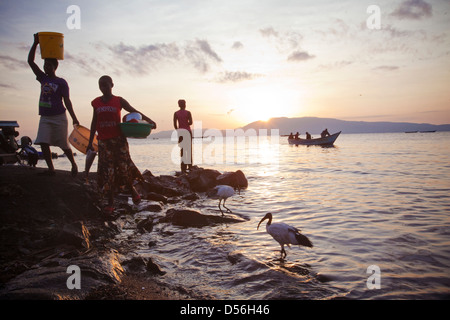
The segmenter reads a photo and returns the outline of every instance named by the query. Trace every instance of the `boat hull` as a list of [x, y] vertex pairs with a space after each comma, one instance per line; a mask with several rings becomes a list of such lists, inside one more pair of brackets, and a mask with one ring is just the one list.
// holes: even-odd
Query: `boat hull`
[[329, 136], [323, 138], [309, 139], [301, 139], [303, 138], [295, 139], [288, 139], [289, 144], [298, 145], [312, 145], [329, 146], [333, 145], [336, 140], [340, 134], [342, 132], [341, 131], [336, 133]]

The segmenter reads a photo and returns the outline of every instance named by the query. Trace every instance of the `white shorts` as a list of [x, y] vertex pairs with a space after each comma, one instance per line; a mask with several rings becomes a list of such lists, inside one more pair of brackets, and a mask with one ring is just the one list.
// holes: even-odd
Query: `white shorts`
[[34, 143], [37, 144], [48, 144], [51, 146], [56, 146], [62, 149], [70, 149], [68, 138], [68, 121], [67, 116], [65, 111], [64, 113], [59, 115], [53, 116], [41, 116], [40, 119], [37, 137]]

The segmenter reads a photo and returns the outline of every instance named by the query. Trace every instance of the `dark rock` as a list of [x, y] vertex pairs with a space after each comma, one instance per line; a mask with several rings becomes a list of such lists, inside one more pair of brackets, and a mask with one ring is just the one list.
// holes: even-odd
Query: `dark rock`
[[216, 170], [210, 169], [197, 168], [190, 171], [187, 177], [188, 181], [192, 190], [198, 192], [204, 192], [213, 187], [217, 185], [216, 178], [220, 176], [220, 172]]
[[237, 170], [236, 172], [227, 172], [222, 174], [216, 178], [217, 184], [218, 185], [228, 185], [234, 188], [235, 189], [244, 189], [248, 187], [248, 181], [244, 174], [241, 170]]
[[[34, 266], [9, 281], [0, 290], [0, 299], [4, 300], [7, 299], [31, 299], [35, 300], [40, 299], [50, 300], [65, 299], [81, 299], [94, 288], [102, 285], [114, 283], [119, 283], [124, 271], [118, 260], [117, 252], [111, 251], [100, 253], [96, 251], [69, 260], [57, 257]], [[70, 290], [67, 286], [67, 282], [71, 274], [67, 272], [69, 265], [74, 265], [79, 267], [81, 272], [81, 290]]]
[[147, 272], [151, 274], [158, 275], [163, 275], [167, 273], [163, 271], [162, 271], [160, 267], [155, 263], [153, 262], [151, 258], [149, 258], [149, 259], [146, 266]]
[[139, 256], [130, 259], [122, 262], [122, 265], [127, 273], [142, 273], [146, 272], [146, 263], [145, 259]]
[[184, 200], [192, 200], [190, 201], [198, 200], [199, 198], [198, 194], [194, 193], [190, 193], [185, 195], [181, 198]]
[[147, 182], [142, 182], [137, 184], [136, 186], [140, 186], [140, 187], [138, 191], [143, 194], [145, 199], [148, 193], [156, 193], [165, 196], [178, 196], [183, 194], [184, 192], [180, 190], [173, 188], [165, 186], [157, 181], [151, 181], [153, 182], [145, 181]]
[[160, 222], [170, 222], [175, 225], [184, 226], [203, 226], [208, 224], [208, 220], [201, 213], [197, 211], [185, 209], [169, 209], [166, 214], [166, 217], [160, 219]]
[[[134, 207], [127, 202], [128, 201], [128, 197], [127, 196], [126, 200], [118, 202], [116, 204], [118, 208], [116, 210], [117, 213], [119, 213], [119, 215], [131, 215], [135, 213], [135, 211]], [[125, 202], [123, 201], [127, 201]]]
[[149, 200], [163, 202], [161, 203], [167, 204], [168, 202], [168, 201], [167, 197], [161, 194], [160, 194], [153, 192], [146, 192], [144, 199]]
[[198, 211], [187, 209], [169, 209], [164, 217], [159, 220], [161, 222], [168, 222], [174, 225], [182, 226], [187, 227], [200, 227], [222, 223], [233, 223], [244, 222], [245, 220], [239, 218], [233, 217], [223, 216], [207, 215], [203, 214]]
[[237, 253], [233, 252], [228, 254], [227, 258], [230, 262], [233, 265], [240, 262], [243, 258], [243, 255], [241, 253]]
[[64, 225], [60, 231], [56, 239], [56, 243], [62, 244], [63, 243], [72, 245], [78, 248], [86, 248], [86, 249], [90, 248], [90, 242], [89, 238], [91, 234], [82, 221], [72, 222], [74, 223]]
[[137, 223], [137, 229], [141, 232], [150, 232], [153, 230], [154, 222], [152, 218], [148, 218], [146, 219], [141, 221]]
[[140, 211], [158, 212], [162, 211], [163, 209], [163, 208], [160, 204], [156, 203], [151, 203], [149, 204], [145, 204]]
[[146, 180], [151, 178], [155, 176], [147, 169], [142, 173], [142, 175]]
[[145, 258], [139, 256], [135, 257], [134, 257], [129, 260], [122, 262], [122, 264], [125, 268], [127, 272], [128, 273], [132, 273], [136, 274], [141, 273], [147, 273], [155, 275], [163, 275], [167, 272], [162, 271], [160, 267], [155, 263], [153, 262], [151, 258]]

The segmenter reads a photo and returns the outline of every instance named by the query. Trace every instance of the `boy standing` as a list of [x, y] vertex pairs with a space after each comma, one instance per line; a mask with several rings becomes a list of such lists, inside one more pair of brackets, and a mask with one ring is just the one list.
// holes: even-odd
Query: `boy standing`
[[66, 110], [68, 110], [74, 125], [80, 124], [75, 115], [69, 95], [69, 88], [67, 82], [63, 79], [56, 76], [55, 72], [58, 66], [58, 61], [55, 59], [45, 59], [43, 72], [34, 61], [36, 49], [39, 42], [38, 34], [34, 34], [34, 42], [30, 50], [28, 58], [28, 63], [36, 76], [37, 81], [41, 82], [41, 91], [39, 103], [39, 111], [40, 119], [37, 137], [35, 143], [40, 145], [49, 170], [41, 174], [55, 176], [55, 171], [52, 160], [50, 146], [57, 146], [61, 148], [71, 163], [72, 167], [71, 174], [75, 177], [78, 171], [71, 148], [68, 141], [68, 122], [66, 114]]

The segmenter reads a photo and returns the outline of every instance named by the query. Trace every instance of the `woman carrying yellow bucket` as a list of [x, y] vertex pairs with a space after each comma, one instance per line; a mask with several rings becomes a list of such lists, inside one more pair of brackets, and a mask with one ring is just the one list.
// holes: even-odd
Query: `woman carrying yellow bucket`
[[[55, 171], [52, 160], [50, 146], [57, 146], [61, 148], [71, 163], [72, 165], [71, 175], [76, 177], [78, 170], [71, 148], [68, 141], [68, 122], [66, 114], [66, 110], [68, 110], [74, 125], [80, 124], [75, 114], [73, 108], [69, 95], [69, 87], [67, 83], [64, 79], [57, 77], [55, 73], [58, 66], [58, 60], [54, 57], [44, 57], [44, 71], [41, 70], [34, 61], [37, 45], [40, 43], [39, 34], [34, 34], [34, 42], [30, 50], [28, 58], [28, 63], [36, 76], [37, 81], [41, 83], [41, 91], [39, 103], [39, 111], [40, 119], [37, 137], [34, 144], [40, 144], [46, 162], [49, 170], [44, 172], [45, 175], [55, 175]], [[41, 53], [46, 50], [41, 49]]]

